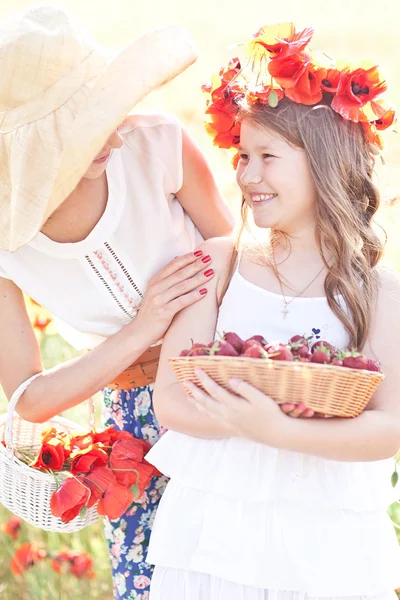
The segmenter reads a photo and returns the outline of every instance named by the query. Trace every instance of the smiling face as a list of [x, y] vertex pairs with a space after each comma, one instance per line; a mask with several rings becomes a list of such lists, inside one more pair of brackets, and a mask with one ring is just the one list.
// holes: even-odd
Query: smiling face
[[255, 125], [248, 119], [244, 119], [241, 126], [239, 154], [240, 158], [237, 170], [237, 181], [245, 199], [252, 210], [255, 223], [258, 227], [269, 228], [282, 231], [290, 235], [301, 229], [314, 228], [315, 224], [315, 215], [316, 193], [312, 178], [308, 159], [305, 151], [290, 144], [280, 135], [270, 130]]

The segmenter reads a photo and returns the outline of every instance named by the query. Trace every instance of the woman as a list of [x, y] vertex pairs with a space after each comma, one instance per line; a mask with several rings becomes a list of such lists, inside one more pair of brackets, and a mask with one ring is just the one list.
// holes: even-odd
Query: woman
[[[27, 8], [3, 20], [0, 25], [0, 66], [3, 80], [0, 95], [1, 216], [0, 287], [0, 329], [3, 335], [0, 353], [0, 381], [8, 397], [26, 388], [16, 407], [22, 418], [39, 423], [81, 402], [105, 387], [108, 422], [154, 442], [159, 428], [150, 403], [159, 350], [157, 345], [177, 311], [207, 296], [207, 282], [213, 277], [212, 258], [194, 250], [198, 240], [230, 232], [232, 217], [219, 194], [202, 154], [175, 118], [169, 115], [143, 114], [126, 118], [129, 111], [145, 94], [175, 76], [195, 60], [196, 54], [186, 34], [175, 26], [151, 32], [132, 42], [111, 61], [70, 15], [53, 6]], [[116, 598], [147, 598], [151, 571], [143, 560], [152, 520], [165, 481], [155, 479], [146, 494], [118, 521], [106, 525], [112, 563]], [[25, 310], [22, 291], [54, 313], [66, 338], [78, 348], [91, 349], [84, 355], [44, 372], [39, 348]]]

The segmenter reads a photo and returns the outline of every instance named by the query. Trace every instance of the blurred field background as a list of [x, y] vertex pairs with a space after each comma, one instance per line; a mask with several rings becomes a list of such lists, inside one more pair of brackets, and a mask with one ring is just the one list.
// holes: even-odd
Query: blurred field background
[[[235, 55], [234, 44], [247, 40], [261, 25], [288, 20], [293, 20], [298, 28], [313, 24], [316, 30], [312, 45], [330, 56], [355, 60], [371, 58], [381, 65], [390, 83], [390, 100], [400, 109], [400, 21], [398, 15], [399, 0], [337, 0], [328, 4], [312, 0], [281, 0], [277, 2], [262, 0], [249, 0], [245, 2], [221, 0], [203, 0], [199, 3], [188, 0], [149, 0], [145, 3], [134, 0], [96, 0], [65, 0], [62, 4], [85, 22], [96, 38], [106, 46], [119, 47], [149, 28], [174, 23], [184, 26], [190, 31], [199, 49], [199, 58], [196, 64], [174, 81], [147, 98], [137, 109], [167, 110], [176, 114], [195, 138], [209, 161], [218, 184], [234, 209], [240, 200], [235, 188], [234, 173], [224, 152], [213, 147], [203, 128], [203, 99], [200, 87], [229, 57]], [[47, 534], [27, 525], [22, 526], [20, 538], [16, 542], [0, 532], [0, 598], [5, 600], [112, 599], [112, 590], [108, 558], [101, 523], [73, 535]], [[64, 548], [86, 551], [94, 558], [95, 580], [78, 580], [70, 575], [57, 576], [44, 561], [23, 576], [16, 579], [9, 571], [10, 558], [18, 544], [30, 540], [41, 541], [46, 549], [55, 551]], [[385, 166], [379, 165], [377, 172], [385, 201], [379, 219], [390, 237], [384, 261], [395, 269], [400, 269], [400, 210], [393, 200], [400, 195], [400, 136], [392, 132], [385, 135], [386, 146], [384, 154]], [[46, 368], [73, 357], [74, 351], [59, 336], [51, 332], [41, 336], [41, 345]], [[0, 18], [13, 10], [36, 3], [22, 0], [0, 0]], [[70, 411], [67, 416], [84, 424], [88, 407], [81, 406]], [[391, 506], [390, 513], [395, 522], [400, 524], [400, 511], [397, 506]], [[0, 524], [8, 519], [9, 513], [0, 507]], [[6, 401], [0, 390], [0, 413], [6, 410]], [[96, 398], [97, 419], [100, 423], [101, 400]]]

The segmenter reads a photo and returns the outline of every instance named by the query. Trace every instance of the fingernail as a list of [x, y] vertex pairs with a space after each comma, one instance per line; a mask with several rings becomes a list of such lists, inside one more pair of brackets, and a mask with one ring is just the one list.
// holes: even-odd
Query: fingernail
[[203, 252], [200, 250], [198, 250], [193, 253], [195, 257], [199, 257], [202, 256]]
[[209, 255], [207, 255], [203, 257], [202, 260], [203, 263], [207, 263], [211, 261], [211, 256]]
[[210, 269], [206, 271], [205, 270], [204, 275], [205, 277], [209, 277], [214, 274], [214, 270], [212, 269]]
[[199, 290], [199, 294], [203, 296], [203, 295], [207, 294], [207, 289], [205, 288], [203, 288]]

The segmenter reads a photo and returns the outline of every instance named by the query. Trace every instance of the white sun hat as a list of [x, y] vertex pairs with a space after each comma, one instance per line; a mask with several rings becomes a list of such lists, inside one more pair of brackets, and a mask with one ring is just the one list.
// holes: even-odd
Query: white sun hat
[[34, 237], [51, 214], [73, 190], [111, 134], [121, 123], [133, 107], [149, 92], [175, 77], [196, 60], [197, 51], [187, 31], [175, 25], [149, 31], [134, 40], [110, 59], [110, 52], [95, 42], [82, 25], [61, 8], [53, 5], [32, 6], [0, 20], [0, 249], [13, 252]]

